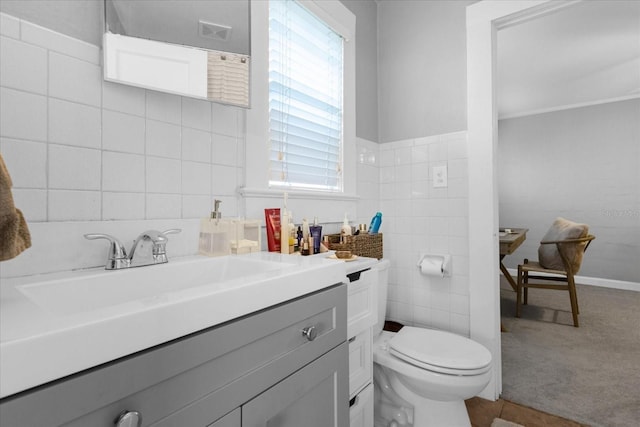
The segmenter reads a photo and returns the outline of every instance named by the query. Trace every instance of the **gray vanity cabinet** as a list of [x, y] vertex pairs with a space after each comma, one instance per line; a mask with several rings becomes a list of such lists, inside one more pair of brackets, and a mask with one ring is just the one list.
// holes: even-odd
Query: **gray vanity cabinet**
[[113, 421], [124, 411], [138, 412], [142, 418], [142, 426], [167, 427], [261, 427], [266, 426], [345, 427], [349, 425], [349, 387], [347, 337], [347, 285], [340, 284], [247, 316], [179, 339], [8, 398], [0, 400], [0, 424], [4, 427], [56, 426], [109, 427], [116, 425]]
[[237, 409], [230, 413], [225, 416], [207, 427], [242, 427], [241, 414], [241, 408], [237, 408]]

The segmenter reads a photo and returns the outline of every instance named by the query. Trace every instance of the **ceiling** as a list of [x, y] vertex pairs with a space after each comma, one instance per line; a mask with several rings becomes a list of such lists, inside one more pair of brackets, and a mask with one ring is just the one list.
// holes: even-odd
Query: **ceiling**
[[589, 0], [580, 2], [532, 20], [498, 31], [498, 99], [499, 119], [565, 108], [571, 106], [587, 105], [608, 100], [617, 100], [640, 97], [640, 0], [620, 1]]

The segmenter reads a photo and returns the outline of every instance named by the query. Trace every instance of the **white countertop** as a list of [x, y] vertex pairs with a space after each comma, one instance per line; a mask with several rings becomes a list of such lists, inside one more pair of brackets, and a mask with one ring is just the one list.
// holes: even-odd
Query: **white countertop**
[[[345, 262], [328, 259], [326, 254], [304, 257], [261, 252], [237, 257], [248, 257], [252, 260], [281, 263], [282, 267], [263, 272], [251, 272], [216, 283], [202, 283], [185, 289], [162, 291], [151, 297], [136, 296], [135, 284], [130, 285], [132, 297], [124, 302], [113, 303], [102, 301], [81, 308], [68, 303], [66, 308], [51, 307], [46, 301], [34, 299], [27, 290], [43, 283], [59, 283], [71, 280], [83, 284], [92, 280], [128, 280], [133, 277], [137, 280], [148, 276], [163, 290], [163, 281], [175, 281], [175, 271], [186, 272], [197, 270], [220, 258], [210, 258], [197, 256], [172, 259], [166, 264], [116, 271], [93, 269], [7, 279], [3, 279], [0, 288], [0, 398], [46, 383], [192, 333], [307, 294], [346, 280], [347, 266], [349, 272], [372, 267], [376, 260], [364, 259], [357, 262]], [[201, 274], [196, 280], [204, 280]]]

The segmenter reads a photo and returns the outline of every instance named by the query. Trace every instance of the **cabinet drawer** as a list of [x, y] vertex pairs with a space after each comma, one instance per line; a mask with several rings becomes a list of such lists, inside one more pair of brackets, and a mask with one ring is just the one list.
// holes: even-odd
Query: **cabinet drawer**
[[345, 380], [347, 368], [346, 358], [347, 344], [342, 344], [255, 398], [242, 407], [242, 421], [243, 427], [267, 427], [271, 426], [286, 427], [347, 427], [348, 423], [347, 390], [347, 385]]
[[[225, 324], [214, 327], [136, 354], [0, 402], [0, 423], [5, 427], [54, 426], [112, 426], [116, 416], [124, 410], [141, 412], [144, 426], [205, 426], [219, 419], [256, 395], [322, 355], [346, 340], [346, 309], [347, 291], [345, 285], [338, 285]], [[302, 335], [302, 330], [310, 326], [316, 327], [317, 336], [312, 342]], [[189, 411], [180, 411], [188, 406]]]
[[349, 339], [349, 393], [351, 398], [367, 384], [372, 381], [373, 368], [372, 359], [372, 341], [371, 330], [370, 328]]
[[377, 297], [378, 273], [377, 269], [361, 272], [359, 280], [349, 283], [348, 288], [348, 320], [347, 333], [349, 337], [353, 337], [376, 323], [377, 311]]
[[350, 412], [350, 427], [372, 427], [374, 424], [374, 385], [371, 383], [361, 391], [351, 400], [349, 412]]

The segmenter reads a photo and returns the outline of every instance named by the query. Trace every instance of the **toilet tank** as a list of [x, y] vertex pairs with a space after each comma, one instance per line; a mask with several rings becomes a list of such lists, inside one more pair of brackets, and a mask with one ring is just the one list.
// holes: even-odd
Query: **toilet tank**
[[374, 327], [373, 333], [375, 338], [383, 329], [386, 315], [387, 295], [390, 261], [386, 259], [381, 259], [378, 263], [376, 267], [378, 270], [378, 304], [377, 323]]

